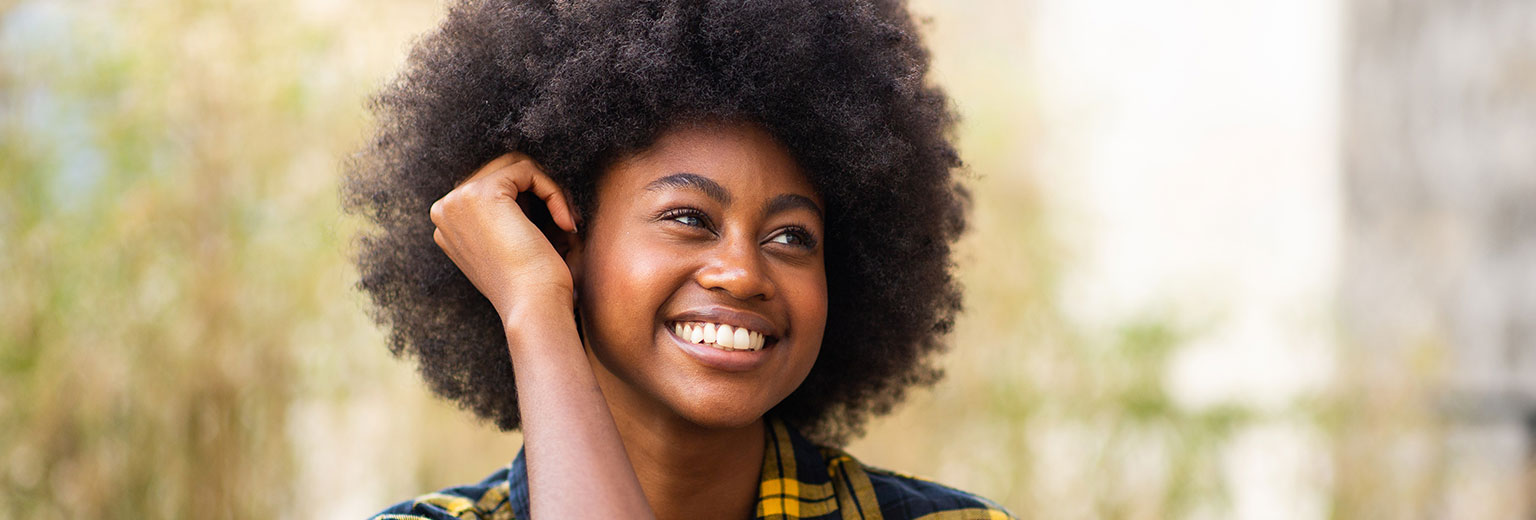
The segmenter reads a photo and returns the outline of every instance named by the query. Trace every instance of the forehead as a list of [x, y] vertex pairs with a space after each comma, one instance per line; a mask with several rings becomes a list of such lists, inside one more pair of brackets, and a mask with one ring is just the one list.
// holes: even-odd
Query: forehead
[[655, 179], [678, 173], [691, 173], [709, 178], [738, 196], [747, 197], [758, 195], [769, 197], [785, 193], [799, 194], [820, 201], [813, 186], [788, 149], [770, 134], [757, 125], [746, 123], [711, 122], [682, 125], [666, 132], [649, 147], [619, 161], [610, 167], [598, 184], [599, 197], [605, 197], [604, 192], [624, 193], [626, 197], [633, 196]]

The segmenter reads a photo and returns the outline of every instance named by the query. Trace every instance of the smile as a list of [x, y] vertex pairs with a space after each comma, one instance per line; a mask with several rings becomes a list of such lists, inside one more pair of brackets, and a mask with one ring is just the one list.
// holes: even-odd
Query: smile
[[680, 338], [691, 343], [710, 346], [721, 350], [732, 351], [755, 351], [764, 348], [771, 338], [767, 335], [741, 327], [732, 327], [731, 325], [706, 322], [677, 322], [672, 324], [673, 332]]

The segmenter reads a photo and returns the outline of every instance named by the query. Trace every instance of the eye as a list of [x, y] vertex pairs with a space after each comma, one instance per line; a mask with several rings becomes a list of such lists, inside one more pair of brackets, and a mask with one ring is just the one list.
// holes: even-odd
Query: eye
[[816, 241], [813, 235], [808, 231], [803, 228], [797, 226], [783, 229], [778, 233], [769, 238], [768, 243], [772, 243], [788, 245], [805, 249], [810, 249], [815, 247]]
[[656, 219], [660, 221], [672, 221], [690, 227], [709, 229], [710, 223], [708, 215], [701, 211], [691, 208], [677, 208], [665, 211]]
[[693, 215], [679, 215], [671, 219], [682, 224], [694, 227], [701, 227], [705, 224], [702, 219]]

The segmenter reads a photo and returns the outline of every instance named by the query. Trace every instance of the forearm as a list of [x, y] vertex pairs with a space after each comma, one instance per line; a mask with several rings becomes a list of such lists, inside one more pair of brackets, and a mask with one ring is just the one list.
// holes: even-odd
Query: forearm
[[582, 346], [569, 307], [543, 306], [522, 312], [507, 322], [507, 336], [515, 372], [533, 516], [539, 518], [654, 518], [628, 458], [613, 419]]

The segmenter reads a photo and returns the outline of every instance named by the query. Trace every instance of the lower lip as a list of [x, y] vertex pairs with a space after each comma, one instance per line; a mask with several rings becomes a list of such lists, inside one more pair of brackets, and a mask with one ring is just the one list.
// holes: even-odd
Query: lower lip
[[665, 334], [693, 359], [706, 367], [729, 372], [742, 372], [749, 371], [759, 366], [766, 360], [769, 347], [765, 347], [757, 350], [741, 350], [727, 351], [710, 346], [686, 341], [668, 328], [664, 328]]

